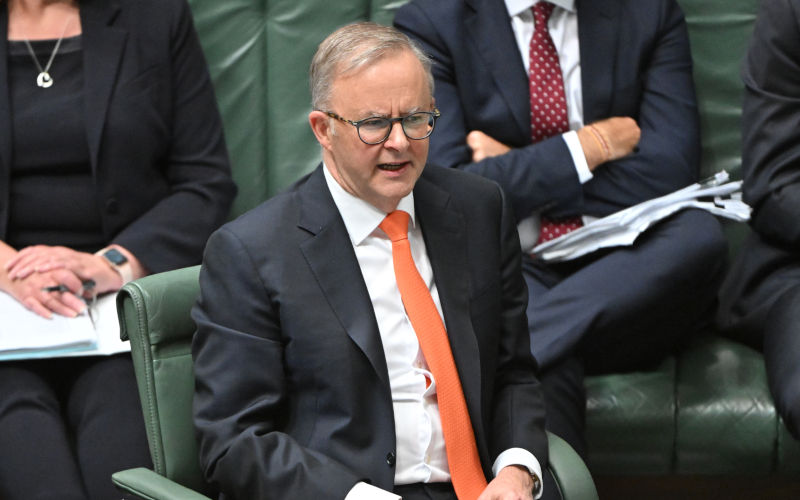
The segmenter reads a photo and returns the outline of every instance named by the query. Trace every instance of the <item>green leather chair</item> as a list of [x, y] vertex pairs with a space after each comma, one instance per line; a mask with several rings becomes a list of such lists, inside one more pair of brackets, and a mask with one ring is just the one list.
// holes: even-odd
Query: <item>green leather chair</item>
[[[122, 339], [130, 340], [132, 354], [154, 470], [142, 468], [123, 471], [114, 474], [112, 480], [123, 491], [148, 500], [206, 500], [214, 495], [202, 478], [192, 422], [191, 406], [194, 387], [191, 352], [191, 341], [195, 328], [189, 314], [199, 290], [198, 277], [199, 267], [191, 267], [147, 277], [125, 285], [117, 297]], [[592, 500], [598, 498], [593, 482], [586, 466], [568, 444], [556, 436], [549, 435], [550, 468], [565, 500]]]

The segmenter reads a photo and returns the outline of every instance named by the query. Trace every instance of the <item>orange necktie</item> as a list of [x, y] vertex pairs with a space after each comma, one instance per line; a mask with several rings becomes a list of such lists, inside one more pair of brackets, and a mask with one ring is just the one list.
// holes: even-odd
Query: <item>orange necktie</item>
[[397, 210], [388, 215], [379, 226], [391, 238], [393, 261], [397, 283], [407, 315], [418, 338], [423, 354], [436, 382], [438, 403], [452, 483], [459, 500], [474, 500], [486, 489], [487, 484], [480, 462], [474, 435], [463, 392], [444, 325], [427, 286], [416, 268], [407, 235], [410, 214]]

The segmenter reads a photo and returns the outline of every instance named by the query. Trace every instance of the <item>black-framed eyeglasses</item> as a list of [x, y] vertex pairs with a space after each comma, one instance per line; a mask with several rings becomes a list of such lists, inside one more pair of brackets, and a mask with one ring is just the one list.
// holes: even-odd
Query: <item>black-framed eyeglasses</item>
[[435, 107], [433, 111], [418, 111], [405, 116], [390, 118], [375, 116], [356, 121], [349, 120], [329, 111], [323, 111], [329, 116], [356, 127], [358, 135], [361, 141], [369, 145], [382, 144], [389, 136], [394, 123], [399, 122], [404, 133], [409, 140], [420, 140], [428, 138], [432, 133], [435, 125], [435, 121], [441, 114]]

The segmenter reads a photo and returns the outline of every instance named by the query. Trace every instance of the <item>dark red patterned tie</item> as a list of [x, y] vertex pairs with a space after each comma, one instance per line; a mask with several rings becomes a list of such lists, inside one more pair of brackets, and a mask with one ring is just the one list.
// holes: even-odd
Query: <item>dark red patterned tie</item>
[[[557, 52], [548, 30], [548, 21], [555, 5], [548, 2], [539, 2], [532, 8], [534, 17], [534, 33], [531, 39], [529, 50], [530, 67], [529, 71], [531, 115], [531, 139], [535, 143], [569, 130], [564, 84]], [[580, 217], [557, 220], [552, 220], [542, 216], [539, 243], [558, 237], [582, 226]]]

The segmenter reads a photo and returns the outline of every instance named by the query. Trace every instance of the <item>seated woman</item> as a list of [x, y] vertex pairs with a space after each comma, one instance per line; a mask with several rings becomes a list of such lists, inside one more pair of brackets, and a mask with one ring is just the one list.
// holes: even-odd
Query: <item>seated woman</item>
[[[84, 309], [81, 284], [93, 281], [96, 293], [112, 293], [128, 281], [148, 274], [199, 263], [207, 236], [226, 219], [235, 192], [212, 85], [185, 0], [0, 0], [0, 288], [36, 314], [74, 316]], [[130, 356], [123, 354], [0, 362], [0, 499], [109, 499], [118, 497], [109, 476], [117, 470], [151, 464]], [[69, 291], [46, 291], [61, 284]]]
[[754, 208], [750, 223], [753, 230], [734, 263], [721, 290], [718, 324], [733, 336], [763, 350], [769, 385], [778, 410], [791, 433], [800, 440], [800, 223], [800, 74], [800, 0], [772, 0], [761, 2], [750, 45], [742, 67], [745, 90], [742, 117], [744, 200]]

